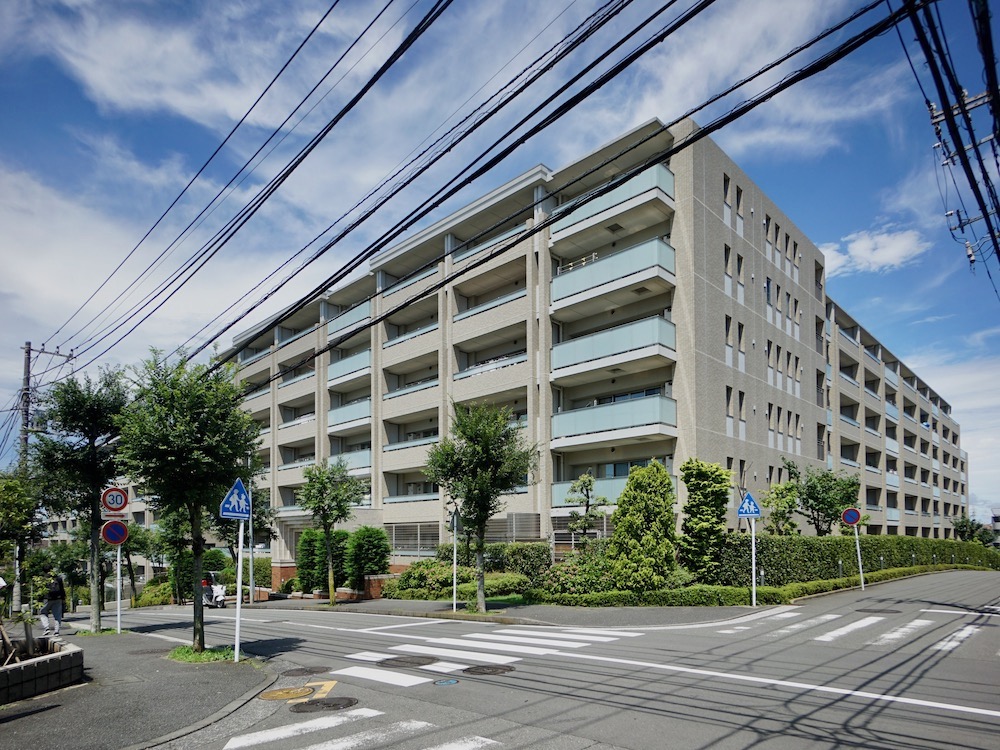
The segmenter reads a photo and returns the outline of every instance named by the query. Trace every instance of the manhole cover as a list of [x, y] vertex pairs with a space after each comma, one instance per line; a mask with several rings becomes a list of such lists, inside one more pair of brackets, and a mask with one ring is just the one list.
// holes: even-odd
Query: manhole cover
[[397, 668], [416, 667], [420, 667], [435, 663], [437, 659], [432, 657], [420, 656], [401, 656], [385, 659], [378, 662], [379, 666]]
[[897, 614], [901, 612], [900, 610], [888, 609], [869, 608], [865, 609], [859, 609], [855, 611], [865, 613], [888, 614]]
[[313, 689], [306, 687], [295, 687], [293, 688], [281, 688], [261, 693], [259, 697], [264, 700], [268, 700], [279, 701], [305, 697], [313, 693]]
[[292, 677], [308, 676], [325, 673], [329, 671], [329, 667], [302, 667], [288, 670], [282, 673], [283, 676]]
[[324, 698], [312, 700], [294, 704], [290, 707], [290, 711], [298, 713], [303, 713], [323, 711], [338, 710], [351, 707], [357, 704], [357, 698], [338, 697], [336, 698]]
[[482, 665], [469, 667], [463, 670], [464, 673], [472, 675], [499, 675], [508, 673], [514, 671], [514, 667], [502, 665]]

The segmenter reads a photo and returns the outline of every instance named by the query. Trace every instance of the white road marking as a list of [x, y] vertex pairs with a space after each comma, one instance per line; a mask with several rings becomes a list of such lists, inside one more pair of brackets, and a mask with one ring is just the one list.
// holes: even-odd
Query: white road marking
[[422, 622], [415, 622], [393, 625], [381, 626], [359, 630], [356, 632], [375, 632], [387, 630], [425, 625], [426, 624], [437, 624], [447, 622], [446, 620], [434, 619], [428, 619]]
[[[587, 635], [607, 636], [626, 637], [636, 637], [644, 634], [640, 632], [633, 632], [621, 630], [610, 630], [591, 628], [571, 628], [565, 632]], [[656, 628], [650, 628], [655, 630]]]
[[770, 637], [781, 637], [805, 629], [832, 621], [841, 617], [839, 614], [829, 614], [812, 617], [792, 624], [766, 634]]
[[[158, 638], [163, 640], [189, 645], [191, 644], [191, 638], [179, 638], [161, 634], [149, 633], [142, 633], [141, 635], [148, 637]], [[205, 646], [206, 649], [213, 648], [207, 644]]]
[[395, 723], [380, 729], [361, 732], [344, 738], [309, 746], [304, 750], [350, 750], [359, 746], [384, 744], [395, 735], [410, 733], [419, 730], [435, 726], [427, 722], [410, 720]]
[[435, 672], [446, 673], [450, 673], [468, 668], [470, 665], [442, 661], [420, 666], [420, 669]]
[[557, 650], [519, 645], [496, 643], [489, 641], [478, 641], [474, 642], [457, 638], [435, 638], [427, 641], [428, 643], [446, 646], [476, 647], [491, 650], [516, 653], [524, 655], [548, 655], [559, 652]]
[[727, 634], [733, 634], [741, 632], [750, 629], [751, 626], [737, 626], [732, 628], [720, 630], [716, 632]]
[[477, 736], [463, 738], [426, 749], [429, 750], [474, 750], [492, 745], [498, 745], [503, 744], [496, 741]]
[[224, 750], [234, 750], [255, 745], [296, 737], [313, 732], [336, 727], [358, 719], [379, 716], [382, 712], [372, 709], [362, 708], [348, 711], [344, 713], [332, 716], [327, 716], [291, 725], [268, 730], [264, 730], [232, 737], [224, 747]]
[[802, 613], [793, 611], [794, 612], [780, 612], [774, 615], [773, 614], [773, 619], [787, 619], [796, 617], [801, 616]]
[[508, 633], [513, 635], [540, 636], [548, 638], [553, 638], [571, 640], [583, 640], [593, 642], [612, 642], [620, 639], [617, 637], [607, 637], [591, 635], [584, 635], [573, 633], [557, 632], [549, 630], [541, 630], [537, 631], [514, 629], [498, 629], [496, 633]]
[[934, 620], [916, 619], [902, 626], [887, 632], [875, 639], [865, 645], [883, 646], [892, 644], [898, 641], [910, 638], [914, 633], [923, 628], [934, 624]]
[[512, 643], [527, 644], [532, 644], [540, 646], [552, 646], [568, 648], [581, 648], [592, 644], [584, 642], [570, 642], [557, 640], [553, 639], [522, 637], [497, 633], [468, 633], [461, 637], [466, 638], [480, 640], [500, 641]]
[[954, 650], [964, 641], [980, 629], [976, 626], [970, 625], [962, 628], [936, 644], [931, 646], [931, 650], [948, 651]]
[[842, 696], [862, 698], [877, 701], [924, 707], [1000, 718], [1000, 710], [996, 710], [903, 697], [813, 684], [733, 673], [728, 673], [682, 666], [601, 656], [580, 652], [562, 652], [562, 656], [573, 659], [611, 663], [647, 668], [711, 678], [750, 683], [772, 687], [789, 688], [797, 691], [827, 693]]
[[393, 658], [391, 655], [374, 652], [367, 652], [367, 651], [348, 655], [344, 657], [349, 659], [372, 662], [376, 662], [391, 658]]
[[432, 681], [432, 679], [388, 670], [372, 669], [374, 668], [356, 666], [334, 671], [329, 674], [361, 678], [402, 687], [408, 687]]
[[954, 614], [966, 616], [983, 617], [1000, 617], [1000, 613], [996, 614], [978, 611], [960, 610], [930, 609], [922, 609], [921, 612], [929, 613]]
[[883, 620], [885, 618], [872, 616], [854, 622], [815, 638], [812, 640], [826, 642], [831, 642], [854, 631], [862, 629]]
[[417, 654], [475, 661], [493, 664], [508, 664], [522, 660], [520, 658], [494, 654], [485, 654], [411, 644], [391, 647], [391, 650]]

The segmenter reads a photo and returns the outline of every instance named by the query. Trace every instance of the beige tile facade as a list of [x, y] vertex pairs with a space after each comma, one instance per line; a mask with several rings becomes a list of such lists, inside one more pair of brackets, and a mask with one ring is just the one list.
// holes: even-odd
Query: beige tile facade
[[[485, 401], [510, 407], [540, 454], [534, 482], [508, 498], [507, 511], [491, 523], [492, 539], [566, 539], [568, 483], [587, 471], [596, 476], [598, 493], [614, 502], [631, 466], [658, 458], [675, 474], [690, 455], [726, 466], [758, 499], [771, 483], [786, 480], [783, 457], [805, 467], [845, 469], [860, 474], [870, 533], [950, 536], [949, 518], [967, 509], [967, 460], [948, 404], [829, 299], [825, 292], [824, 258], [819, 251], [719, 148], [706, 138], [574, 211], [571, 202], [691, 132], [693, 122], [660, 133], [661, 123], [650, 122], [556, 172], [540, 166], [372, 259], [368, 275], [334, 289], [286, 321], [265, 323], [236, 339], [247, 407], [263, 428], [260, 451], [268, 470], [261, 479], [278, 511], [278, 539], [272, 549], [275, 567], [291, 570], [298, 533], [312, 522], [295, 504], [305, 465], [343, 455], [354, 473], [372, 479], [371, 498], [348, 525], [384, 525], [400, 559], [428, 553], [447, 536], [445, 498], [422, 475], [427, 448], [450, 429], [451, 402]], [[530, 236], [525, 233], [551, 216], [555, 223]], [[622, 157], [623, 147], [647, 136], [645, 144]], [[729, 524], [737, 526], [733, 501]]]

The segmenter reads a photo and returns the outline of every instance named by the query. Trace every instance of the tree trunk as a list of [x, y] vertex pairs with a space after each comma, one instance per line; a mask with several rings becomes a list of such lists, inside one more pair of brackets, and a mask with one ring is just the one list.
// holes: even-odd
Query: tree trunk
[[477, 538], [476, 551], [476, 571], [477, 593], [477, 611], [480, 613], [486, 613], [484, 556], [484, 540], [481, 536]]
[[330, 529], [324, 529], [325, 542], [326, 546], [326, 555], [328, 570], [328, 590], [330, 603], [335, 605], [335, 583], [334, 564], [332, 546], [332, 528]]
[[[194, 612], [193, 623], [193, 639], [192, 648], [197, 654], [205, 650], [204, 616], [203, 595], [202, 585], [204, 542], [201, 531], [201, 508], [197, 507], [192, 509], [190, 520], [191, 524], [192, 538], [194, 598], [193, 605]], [[242, 590], [240, 581], [238, 595], [242, 597]]]
[[103, 604], [102, 576], [100, 556], [100, 500], [99, 493], [93, 495], [91, 499], [90, 518], [91, 522], [90, 535], [89, 577], [91, 610], [90, 615], [90, 628], [92, 633], [99, 634], [102, 628], [101, 617], [101, 612]]
[[135, 607], [137, 598], [136, 589], [136, 583], [135, 574], [130, 552], [126, 552], [125, 557], [126, 565], [130, 581], [131, 590], [130, 605], [131, 607]]

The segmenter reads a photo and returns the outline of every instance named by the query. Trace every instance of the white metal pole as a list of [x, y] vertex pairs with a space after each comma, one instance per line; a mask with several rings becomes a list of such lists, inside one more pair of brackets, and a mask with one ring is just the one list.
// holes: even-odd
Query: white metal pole
[[755, 518], [751, 517], [750, 519], [751, 537], [751, 565], [752, 569], [751, 573], [752, 577], [752, 606], [756, 607], [757, 600], [756, 589], [756, 553], [755, 530]]
[[861, 589], [864, 590], [865, 586], [864, 575], [862, 565], [862, 561], [859, 538], [858, 525], [854, 524], [854, 529], [856, 545], [857, 558], [858, 562], [861, 585]]
[[116, 545], [117, 550], [116, 561], [116, 591], [117, 601], [116, 630], [117, 634], [121, 634], [121, 607], [122, 589], [121, 566], [121, 544]]
[[244, 542], [244, 520], [239, 520], [238, 539], [237, 581], [236, 613], [234, 658], [234, 662], [238, 662], [240, 657], [240, 621], [242, 597], [243, 548]]
[[253, 504], [252, 481], [247, 488], [249, 505], [250, 511], [248, 527], [249, 533], [249, 552], [250, 574], [250, 590], [249, 605], [255, 603], [255, 577], [254, 554], [253, 513]]
[[457, 612], [457, 508], [452, 517], [453, 551], [453, 612]]

